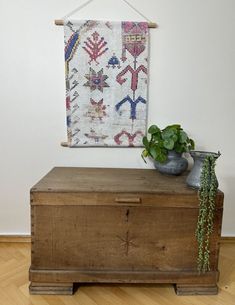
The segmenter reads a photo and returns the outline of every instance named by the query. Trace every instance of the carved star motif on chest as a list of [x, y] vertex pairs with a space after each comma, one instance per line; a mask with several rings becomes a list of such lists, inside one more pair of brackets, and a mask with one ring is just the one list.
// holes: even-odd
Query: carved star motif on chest
[[130, 238], [129, 231], [127, 231], [125, 236], [124, 238], [119, 236], [116, 236], [122, 241], [121, 246], [123, 246], [125, 248], [125, 252], [126, 256], [128, 256], [130, 247], [137, 247], [137, 245], [132, 241], [134, 240]]

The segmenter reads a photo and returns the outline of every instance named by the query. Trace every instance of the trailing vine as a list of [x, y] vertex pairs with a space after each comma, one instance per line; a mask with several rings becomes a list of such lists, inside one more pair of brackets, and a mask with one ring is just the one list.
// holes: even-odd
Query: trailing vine
[[199, 213], [196, 232], [196, 236], [198, 243], [198, 271], [204, 273], [210, 270], [210, 236], [213, 232], [213, 228], [215, 209], [215, 201], [217, 192], [218, 184], [215, 173], [215, 168], [216, 158], [212, 155], [207, 155], [203, 163], [202, 171], [200, 179], [199, 200]]

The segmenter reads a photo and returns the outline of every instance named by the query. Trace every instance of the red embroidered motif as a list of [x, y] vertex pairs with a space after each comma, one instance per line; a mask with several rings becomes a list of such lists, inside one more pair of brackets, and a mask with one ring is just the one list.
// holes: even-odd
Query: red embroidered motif
[[98, 66], [99, 62], [97, 60], [97, 58], [101, 56], [103, 54], [109, 49], [105, 47], [107, 43], [108, 42], [104, 41], [104, 37], [101, 37], [100, 39], [100, 35], [95, 31], [91, 36], [92, 36], [92, 39], [88, 37], [86, 42], [85, 43], [86, 47], [85, 45], [83, 48], [88, 54], [90, 57], [90, 61], [87, 63], [91, 64], [92, 61], [95, 61]]
[[146, 40], [146, 34], [148, 30], [148, 26], [146, 22], [123, 22], [122, 25], [122, 34], [123, 40], [122, 55], [122, 59], [123, 63], [127, 58], [126, 57], [126, 50], [128, 50], [131, 55], [135, 58], [136, 58], [145, 50]]
[[129, 71], [131, 74], [131, 88], [134, 92], [137, 88], [138, 84], [138, 75], [140, 72], [141, 71], [147, 74], [147, 68], [142, 65], [140, 66], [135, 70], [129, 65], [126, 68], [118, 74], [116, 78], [117, 82], [122, 85], [127, 79], [122, 77]]
[[103, 100], [102, 98], [99, 102], [95, 102], [91, 97], [90, 101], [90, 105], [88, 109], [87, 116], [91, 118], [92, 122], [93, 121], [96, 119], [102, 121], [103, 118], [107, 115], [105, 109], [106, 111], [106, 105], [104, 105]]
[[137, 131], [133, 134], [131, 134], [128, 132], [124, 130], [121, 131], [121, 132], [114, 136], [114, 138], [115, 142], [119, 145], [121, 145], [123, 141], [121, 141], [121, 139], [124, 135], [128, 140], [129, 146], [134, 146], [134, 141], [135, 139], [139, 134], [142, 138], [144, 135], [141, 131]]

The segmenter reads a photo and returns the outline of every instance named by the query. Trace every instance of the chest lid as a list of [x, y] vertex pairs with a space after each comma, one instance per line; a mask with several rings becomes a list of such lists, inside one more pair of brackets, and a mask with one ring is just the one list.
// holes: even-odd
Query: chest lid
[[161, 174], [155, 170], [147, 169], [131, 169], [109, 168], [89, 168], [67, 167], [55, 167], [35, 185], [33, 186], [32, 191], [45, 192], [114, 192], [129, 192], [152, 193], [176, 193], [193, 194], [195, 191], [187, 187], [185, 182], [187, 174], [179, 176], [166, 176]]
[[[31, 194], [35, 197], [44, 195], [44, 198], [48, 198], [56, 197], [56, 202], [59, 203], [58, 198], [61, 198], [61, 203], [65, 198], [70, 198], [70, 203], [75, 204], [110, 204], [114, 203], [127, 204], [136, 204], [140, 203], [145, 204], [159, 204], [165, 206], [178, 206], [180, 201], [180, 206], [194, 207], [198, 207], [198, 197], [197, 190], [190, 189], [186, 184], [186, 178], [188, 173], [178, 176], [166, 176], [161, 174], [155, 170], [147, 169], [131, 169], [109, 168], [89, 168], [67, 167], [55, 167], [35, 185], [31, 189]], [[218, 195], [220, 204], [222, 206], [223, 193], [219, 191]], [[45, 203], [49, 204], [47, 199]]]

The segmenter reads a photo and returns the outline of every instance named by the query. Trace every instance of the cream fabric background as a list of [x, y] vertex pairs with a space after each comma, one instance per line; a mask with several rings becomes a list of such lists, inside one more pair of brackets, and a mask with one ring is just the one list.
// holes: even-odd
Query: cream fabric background
[[[75, 0], [0, 0], [0, 31], [1, 35], [0, 62], [0, 76], [1, 86], [0, 93], [1, 113], [0, 128], [1, 132], [0, 157], [0, 234], [26, 234], [30, 232], [29, 188], [54, 166], [135, 167], [139, 168], [152, 167], [150, 161], [146, 167], [140, 156], [141, 149], [111, 149], [96, 148], [68, 149], [60, 147], [60, 142], [66, 139], [64, 96], [65, 88], [64, 79], [63, 28], [54, 26], [53, 19], [59, 18], [75, 8], [82, 2]], [[149, 123], [157, 123], [163, 127], [168, 124], [180, 122], [190, 135], [196, 140], [198, 149], [221, 151], [222, 155], [218, 161], [217, 172], [221, 187], [225, 193], [225, 204], [223, 230], [223, 235], [235, 236], [235, 186], [234, 130], [235, 120], [235, 94], [234, 90], [235, 78], [235, 20], [234, 16], [235, 0], [149, 0], [144, 2], [140, 0], [129, 1], [151, 19], [159, 24], [159, 28], [151, 30], [151, 47]], [[140, 19], [138, 15], [119, 0], [98, 0], [72, 17], [100, 19], [127, 20]]]
[[[136, 58], [136, 63], [134, 64], [135, 56], [126, 50], [123, 54], [123, 42], [124, 36], [121, 22], [116, 22], [110, 21], [107, 27], [107, 21], [97, 21], [93, 26], [89, 25], [83, 26], [86, 21], [74, 21], [70, 19], [73, 25], [64, 26], [66, 46], [74, 30], [80, 30], [79, 43], [74, 54], [68, 64], [68, 87], [71, 88], [67, 93], [70, 108], [67, 112], [71, 122], [69, 128], [69, 142], [71, 146], [129, 146], [128, 136], [123, 135], [119, 137], [120, 144], [116, 143], [115, 138], [124, 131], [134, 138], [132, 145], [142, 147], [142, 138], [146, 131], [147, 95], [147, 74], [141, 70], [138, 74], [137, 88], [133, 91], [131, 88], [132, 82], [132, 77], [130, 71], [121, 76], [122, 84], [116, 80], [118, 75], [128, 68], [133, 70], [135, 66], [141, 69], [148, 69], [148, 63], [145, 59], [148, 59], [149, 46], [148, 42], [149, 30], [146, 22], [141, 34], [145, 40], [143, 44], [138, 44], [143, 46], [143, 50]], [[94, 32], [98, 35], [98, 42], [103, 36], [103, 43], [107, 44], [102, 48], [100, 52], [105, 51], [96, 61], [92, 60], [84, 48], [87, 39], [91, 39], [88, 44], [91, 46]], [[127, 96], [135, 102], [140, 96], [146, 103], [137, 102], [135, 111], [136, 117], [134, 120], [130, 119], [131, 113], [130, 103], [128, 102], [122, 105], [117, 112], [114, 107]], [[101, 118], [95, 118], [91, 119], [91, 115], [95, 113], [95, 108], [91, 106], [91, 101], [97, 103], [100, 101], [105, 108], [104, 115], [101, 114]], [[96, 89], [90, 88], [89, 84], [92, 84], [92, 75], [100, 75], [104, 80], [105, 87], [102, 83]], [[120, 64], [116, 67], [108, 66], [108, 62], [113, 55], [115, 55]], [[123, 62], [121, 59], [123, 55], [127, 59]], [[77, 69], [78, 73], [73, 73], [74, 69]], [[78, 93], [78, 95], [74, 97], [74, 93]], [[74, 81], [78, 83], [74, 85]], [[91, 137], [98, 137], [95, 139]]]

